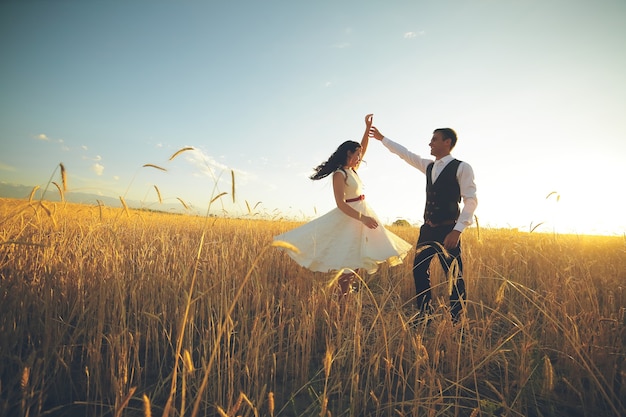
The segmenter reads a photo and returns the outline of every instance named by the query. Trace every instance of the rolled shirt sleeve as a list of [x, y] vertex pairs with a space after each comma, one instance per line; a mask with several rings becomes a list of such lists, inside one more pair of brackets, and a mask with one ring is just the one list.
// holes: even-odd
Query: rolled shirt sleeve
[[463, 204], [462, 209], [454, 229], [462, 232], [465, 228], [473, 223], [474, 213], [478, 205], [478, 201], [476, 193], [476, 186], [472, 167], [467, 162], [461, 162], [457, 171], [457, 179], [459, 183], [461, 196]]

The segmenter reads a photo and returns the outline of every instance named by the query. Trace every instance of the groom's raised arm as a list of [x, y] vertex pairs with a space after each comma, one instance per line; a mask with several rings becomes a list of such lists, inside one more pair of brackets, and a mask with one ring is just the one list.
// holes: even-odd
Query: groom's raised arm
[[410, 165], [424, 173], [426, 172], [426, 168], [433, 160], [422, 157], [410, 151], [403, 146], [391, 140], [380, 133], [376, 127], [372, 127], [370, 130], [370, 136], [378, 140], [390, 151], [398, 156]]

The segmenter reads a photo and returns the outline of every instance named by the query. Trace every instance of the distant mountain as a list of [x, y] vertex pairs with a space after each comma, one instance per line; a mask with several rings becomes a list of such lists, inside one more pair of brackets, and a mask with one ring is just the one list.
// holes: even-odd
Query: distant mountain
[[[91, 193], [73, 192], [65, 192], [64, 197], [67, 202], [92, 205], [98, 205], [98, 201], [108, 207], [121, 207], [123, 206], [119, 197], [113, 197], [100, 195]], [[0, 197], [8, 198], [23, 199], [27, 201], [34, 187], [0, 182]], [[137, 201], [125, 199], [126, 204], [132, 208], [148, 208], [154, 210], [170, 212], [185, 212], [180, 204], [147, 204]], [[58, 191], [53, 184], [49, 189], [43, 190], [40, 188], [36, 190], [33, 199], [38, 200], [42, 199], [46, 201], [60, 202], [61, 198]]]
[[27, 198], [34, 187], [25, 187], [27, 186], [9, 184], [0, 182], [0, 197], [21, 199]]
[[[112, 207], [122, 207], [121, 201], [117, 198], [87, 193], [65, 192], [64, 195], [66, 201], [74, 203], [89, 204], [96, 204], [99, 199], [104, 205]], [[0, 183], [0, 197], [22, 199], [28, 199], [34, 187], [14, 184]], [[35, 200], [43, 199], [47, 201], [62, 201], [57, 189], [52, 184], [49, 189], [45, 190], [40, 188], [35, 191], [33, 198]]]

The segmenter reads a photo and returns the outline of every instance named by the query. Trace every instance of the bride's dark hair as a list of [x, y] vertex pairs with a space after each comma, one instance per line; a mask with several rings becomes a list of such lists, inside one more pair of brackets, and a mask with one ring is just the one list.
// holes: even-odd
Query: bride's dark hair
[[314, 169], [315, 173], [309, 177], [311, 180], [318, 180], [324, 178], [338, 169], [343, 169], [343, 166], [346, 164], [348, 156], [348, 152], [354, 152], [361, 147], [360, 143], [353, 141], [346, 141], [340, 145], [337, 149], [328, 159], [328, 160], [319, 165]]

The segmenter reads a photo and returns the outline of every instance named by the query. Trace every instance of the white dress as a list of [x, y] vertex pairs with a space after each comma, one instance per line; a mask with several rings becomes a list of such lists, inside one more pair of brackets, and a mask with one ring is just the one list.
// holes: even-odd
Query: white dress
[[[360, 221], [345, 214], [339, 208], [335, 208], [323, 215], [301, 226], [275, 237], [273, 241], [284, 241], [298, 248], [300, 253], [281, 247], [300, 265], [312, 271], [327, 272], [338, 271], [344, 268], [355, 270], [363, 267], [369, 274], [375, 273], [380, 263], [387, 262], [392, 266], [400, 264], [412, 245], [386, 229], [381, 223], [378, 218], [365, 199], [347, 203], [363, 215], [375, 218], [379, 225], [376, 229], [370, 229]], [[362, 195], [362, 184], [357, 174], [352, 170], [340, 171], [346, 178], [345, 199], [348, 200]]]

